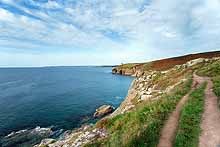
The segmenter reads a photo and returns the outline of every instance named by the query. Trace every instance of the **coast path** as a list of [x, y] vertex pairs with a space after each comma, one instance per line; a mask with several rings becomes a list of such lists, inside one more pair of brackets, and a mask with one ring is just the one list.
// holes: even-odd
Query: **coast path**
[[220, 147], [220, 111], [218, 107], [218, 99], [216, 95], [214, 93], [212, 89], [213, 88], [213, 84], [211, 80], [209, 79], [207, 79], [207, 86], [205, 90], [205, 103], [204, 112], [202, 116], [202, 120], [201, 127], [202, 131], [199, 140], [199, 147]]
[[206, 80], [202, 77], [200, 77], [195, 74], [193, 76], [193, 80], [192, 89], [182, 98], [181, 99], [177, 105], [175, 110], [172, 112], [165, 124], [161, 132], [161, 134], [159, 142], [158, 147], [172, 147], [172, 144], [176, 134], [176, 131], [178, 127], [179, 121], [181, 110], [183, 106], [187, 101], [189, 97], [189, 94], [199, 85], [201, 84]]

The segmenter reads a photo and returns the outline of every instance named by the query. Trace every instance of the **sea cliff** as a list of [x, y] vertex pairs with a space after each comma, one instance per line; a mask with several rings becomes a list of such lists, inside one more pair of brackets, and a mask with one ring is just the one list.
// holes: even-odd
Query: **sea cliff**
[[149, 70], [162, 71], [167, 70], [174, 67], [174, 66], [184, 64], [189, 61], [200, 58], [210, 58], [219, 57], [220, 55], [220, 51], [216, 51], [212, 52], [208, 52], [204, 53], [192, 54], [176, 57], [164, 59], [158, 60], [153, 61], [144, 63], [129, 63], [120, 65], [113, 68], [112, 71], [113, 74], [118, 74], [122, 75], [139, 77], [139, 76], [143, 75], [144, 72]]

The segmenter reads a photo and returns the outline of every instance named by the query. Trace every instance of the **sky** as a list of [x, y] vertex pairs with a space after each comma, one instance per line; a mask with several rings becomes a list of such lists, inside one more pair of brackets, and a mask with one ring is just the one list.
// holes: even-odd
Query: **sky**
[[218, 50], [220, 49], [220, 0], [0, 0], [0, 67], [52, 66], [92, 65], [112, 65], [130, 62], [144, 62], [157, 59], [193, 53]]

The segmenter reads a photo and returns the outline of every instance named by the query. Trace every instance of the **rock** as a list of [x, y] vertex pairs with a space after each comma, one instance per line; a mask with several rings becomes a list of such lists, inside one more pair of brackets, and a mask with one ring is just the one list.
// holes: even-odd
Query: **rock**
[[114, 111], [114, 107], [110, 105], [104, 105], [102, 106], [97, 109], [96, 110], [96, 111], [93, 116], [95, 117], [93, 118], [99, 118], [104, 116], [108, 114], [113, 112]]
[[146, 91], [143, 91], [139, 92], [139, 95], [143, 95], [146, 94]]
[[72, 145], [72, 146], [77, 147], [79, 147], [85, 145], [87, 143], [93, 141], [91, 140], [96, 140], [98, 138], [102, 138], [107, 137], [107, 131], [105, 129], [101, 129], [95, 128], [95, 129], [84, 132], [80, 132], [82, 133], [78, 136], [77, 137], [74, 141]]
[[165, 74], [169, 72], [169, 70], [165, 70], [167, 71], [161, 71], [162, 74]]
[[135, 74], [137, 78], [138, 77], [139, 77], [143, 75], [145, 73], [143, 71], [139, 70], [138, 71], [137, 70]]
[[147, 95], [151, 95], [152, 91], [147, 91], [145, 92]]
[[133, 69], [127, 69], [124, 71], [124, 75], [129, 76], [133, 75], [134, 72]]
[[1, 139], [1, 142], [0, 147], [1, 145], [4, 146], [32, 146], [41, 142], [42, 139], [49, 138], [53, 133], [52, 129], [50, 128], [45, 128], [37, 127], [33, 129], [27, 129], [11, 133], [10, 134], [6, 136]]
[[139, 88], [141, 88], [145, 85], [142, 83], [140, 85], [139, 83]]
[[122, 110], [121, 114], [123, 114], [128, 111], [135, 107], [135, 105], [129, 105], [127, 106]]
[[144, 101], [148, 100], [153, 96], [151, 95], [142, 95], [141, 98], [142, 101]]
[[152, 89], [151, 87], [147, 89], [149, 90], [147, 91], [152, 92], [153, 88]]
[[205, 61], [204, 58], [200, 58], [196, 59], [189, 61], [186, 63], [188, 67], [190, 67], [199, 63], [201, 63]]
[[112, 70], [112, 74], [117, 74], [117, 68], [113, 68]]
[[112, 70], [112, 74], [118, 74], [123, 75], [130, 76], [134, 75], [135, 72], [133, 68], [126, 68], [114, 67]]
[[40, 144], [35, 146], [35, 147], [48, 146], [48, 145], [53, 143], [57, 140], [54, 139], [48, 138], [47, 139], [43, 139]]

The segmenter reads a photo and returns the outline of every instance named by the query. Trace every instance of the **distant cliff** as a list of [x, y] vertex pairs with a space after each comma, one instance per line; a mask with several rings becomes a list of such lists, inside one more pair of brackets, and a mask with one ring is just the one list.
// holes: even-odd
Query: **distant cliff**
[[146, 71], [153, 70], [159, 71], [166, 70], [175, 66], [175, 65], [179, 65], [184, 64], [189, 61], [192, 60], [200, 58], [207, 58], [220, 57], [220, 51], [215, 51], [211, 52], [207, 52], [203, 53], [192, 54], [176, 57], [164, 59], [158, 60], [153, 61], [145, 63], [132, 63], [124, 64], [117, 66], [112, 69], [112, 73], [115, 74], [117, 74], [129, 76], [139, 76], [143, 74], [145, 70]]

